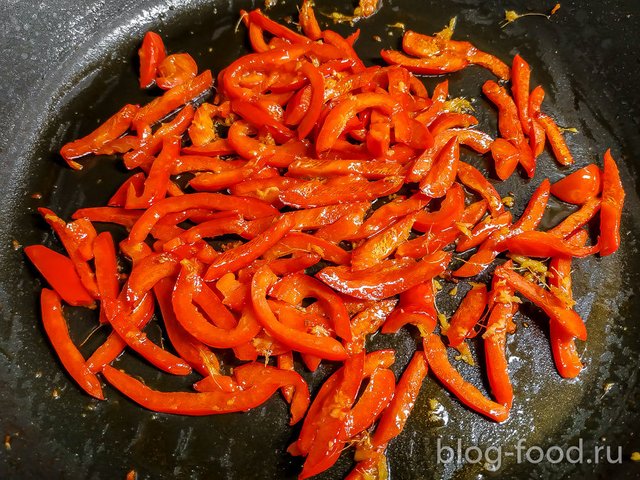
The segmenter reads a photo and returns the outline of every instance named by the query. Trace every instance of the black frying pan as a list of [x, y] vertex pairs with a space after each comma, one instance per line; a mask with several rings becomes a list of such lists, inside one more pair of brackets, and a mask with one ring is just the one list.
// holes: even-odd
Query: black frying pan
[[[57, 244], [34, 212], [37, 206], [50, 206], [64, 217], [80, 206], [102, 204], [127, 174], [112, 158], [93, 159], [81, 173], [65, 169], [56, 153], [64, 142], [88, 131], [126, 102], [146, 102], [150, 97], [136, 88], [135, 52], [146, 29], [160, 31], [172, 51], [189, 50], [201, 65], [217, 71], [245, 50], [245, 31], [234, 32], [239, 9], [253, 6], [248, 1], [154, 0], [20, 2], [4, 0], [0, 5], [0, 107], [1, 207], [3, 227], [0, 231], [0, 435], [10, 447], [0, 447], [0, 478], [77, 478], [118, 479], [134, 468], [142, 478], [245, 479], [294, 478], [301, 464], [283, 451], [297, 433], [286, 426], [287, 408], [278, 396], [250, 413], [200, 418], [159, 415], [141, 409], [108, 387], [108, 401], [97, 402], [82, 394], [57, 364], [40, 326], [36, 295], [42, 284], [12, 242]], [[575, 126], [580, 133], [567, 137], [579, 166], [599, 160], [609, 145], [620, 160], [627, 195], [622, 248], [614, 257], [576, 262], [575, 284], [578, 311], [588, 322], [590, 340], [579, 348], [588, 367], [575, 382], [559, 379], [551, 360], [544, 317], [533, 308], [524, 309], [508, 346], [516, 398], [510, 421], [498, 426], [465, 409], [432, 380], [426, 381], [405, 432], [388, 448], [393, 478], [639, 478], [640, 465], [628, 459], [640, 446], [638, 362], [640, 351], [638, 287], [640, 280], [637, 239], [640, 232], [637, 167], [640, 156], [640, 66], [636, 42], [640, 31], [640, 7], [636, 1], [566, 1], [551, 22], [541, 17], [526, 17], [502, 30], [498, 26], [505, 9], [549, 11], [552, 2], [443, 1], [384, 0], [385, 6], [374, 18], [358, 23], [363, 32], [356, 48], [368, 62], [376, 62], [379, 48], [397, 45], [401, 32], [386, 26], [398, 22], [425, 33], [438, 30], [454, 15], [458, 16], [456, 38], [469, 39], [508, 62], [518, 51], [533, 65], [533, 79], [549, 92], [545, 107], [564, 126]], [[454, 465], [436, 462], [437, 439], [445, 446], [498, 446], [512, 451], [520, 438], [526, 447], [571, 446], [583, 441], [583, 464], [517, 463], [513, 457], [505, 457], [498, 473], [491, 473], [481, 464]], [[533, 182], [516, 179], [498, 188], [516, 193], [515, 214], [544, 176], [556, 181], [562, 173], [545, 153]], [[183, 388], [186, 380], [163, 376], [128, 354], [117, 365], [145, 379], [160, 389]], [[397, 373], [404, 367], [417, 342], [409, 332], [393, 337], [378, 335], [370, 341], [370, 349], [392, 346], [398, 350]], [[486, 72], [473, 68], [450, 77], [452, 93], [477, 97]], [[67, 309], [74, 338], [80, 343], [95, 325], [92, 316]], [[609, 446], [615, 461], [619, 445], [624, 455], [621, 464], [587, 463], [596, 445]], [[484, 130], [495, 131], [495, 115], [483, 100], [475, 104]], [[351, 467], [351, 455], [345, 455], [323, 478], [341, 478]], [[294, 2], [285, 2], [270, 13], [278, 18], [296, 13]], [[339, 1], [318, 2], [319, 12], [348, 11]], [[98, 331], [82, 347], [87, 354], [105, 337]], [[548, 224], [567, 214], [558, 202], [550, 210]], [[472, 369], [461, 367], [465, 375], [481, 387], [486, 381]], [[306, 377], [315, 388], [333, 366]], [[430, 399], [437, 399], [447, 415], [434, 416]], [[150, 325], [149, 336], [160, 342], [161, 326]], [[469, 156], [469, 160], [484, 168], [489, 161]], [[374, 33], [383, 37], [380, 44], [372, 39]], [[441, 306], [450, 313], [454, 304]]]

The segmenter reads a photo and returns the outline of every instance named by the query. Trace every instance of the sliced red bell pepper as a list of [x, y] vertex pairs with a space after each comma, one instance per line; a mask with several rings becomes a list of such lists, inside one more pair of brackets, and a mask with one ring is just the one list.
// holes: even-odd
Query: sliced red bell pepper
[[571, 204], [581, 205], [599, 194], [601, 189], [602, 184], [600, 170], [596, 165], [591, 164], [576, 171], [551, 185], [551, 193], [561, 200]]
[[444, 334], [447, 336], [450, 346], [455, 347], [459, 346], [471, 333], [483, 316], [487, 305], [487, 287], [483, 284], [473, 286], [471, 290], [467, 293], [454, 314], [451, 318], [449, 326]]
[[600, 246], [600, 255], [604, 256], [612, 254], [619, 248], [620, 242], [620, 225], [625, 195], [618, 168], [615, 161], [611, 155], [610, 150], [606, 150], [604, 157], [603, 178], [599, 244]]
[[531, 231], [526, 231], [513, 236], [505, 241], [505, 246], [511, 253], [533, 257], [539, 257], [543, 258], [557, 256], [565, 256], [581, 258], [596, 253], [599, 249], [598, 245], [590, 247], [578, 247], [563, 239], [547, 232]]
[[299, 17], [299, 22], [305, 35], [311, 40], [315, 41], [320, 39], [322, 31], [316, 19], [313, 7], [313, 2], [310, 0], [304, 0], [300, 8]]
[[141, 47], [138, 52], [140, 61], [140, 75], [139, 80], [140, 88], [148, 88], [152, 86], [156, 77], [158, 67], [166, 56], [166, 50], [161, 37], [154, 32], [149, 31], [145, 35]]
[[557, 225], [546, 232], [561, 238], [566, 238], [588, 223], [598, 212], [601, 208], [602, 202], [600, 198], [595, 197], [588, 200], [576, 211], [572, 213], [563, 220]]
[[567, 145], [560, 129], [553, 119], [549, 116], [543, 113], [536, 113], [535, 118], [543, 127], [550, 145], [551, 145], [554, 156], [559, 163], [566, 166], [574, 163], [573, 157]]
[[155, 80], [158, 87], [164, 90], [168, 90], [179, 85], [183, 84], [197, 76], [198, 70], [197, 64], [191, 55], [184, 53], [179, 53], [167, 56], [159, 63]]
[[45, 331], [59, 359], [69, 374], [78, 384], [82, 389], [95, 398], [104, 399], [100, 381], [87, 367], [84, 358], [78, 349], [73, 343], [70, 337], [66, 321], [63, 315], [59, 296], [52, 290], [44, 288], [41, 293], [41, 303], [42, 319]]
[[427, 282], [417, 285], [400, 294], [400, 300], [398, 306], [387, 318], [381, 330], [382, 333], [396, 333], [400, 328], [409, 323], [421, 327], [421, 331], [431, 332], [435, 329], [437, 322], [437, 313], [434, 302], [435, 300], [432, 280]]
[[426, 195], [433, 198], [439, 198], [444, 196], [454, 183], [458, 173], [459, 159], [459, 144], [457, 138], [453, 137], [443, 148], [440, 152], [436, 160], [426, 176], [420, 182], [420, 190]]
[[471, 236], [461, 236], [458, 241], [456, 247], [456, 251], [461, 252], [468, 250], [477, 246], [482, 243], [494, 232], [503, 228], [511, 226], [512, 220], [512, 216], [510, 212], [506, 211], [496, 217], [488, 216], [481, 222], [476, 225], [471, 231]]
[[412, 227], [416, 220], [417, 214], [413, 213], [406, 216], [370, 238], [351, 252], [351, 266], [354, 271], [366, 269], [375, 266], [381, 261], [392, 255], [396, 248], [407, 240], [411, 232]]
[[428, 232], [433, 230], [437, 231], [448, 227], [460, 219], [464, 211], [465, 194], [463, 188], [458, 184], [454, 184], [447, 192], [445, 197], [440, 206], [439, 210], [431, 212], [422, 211], [418, 215], [413, 227], [416, 230], [422, 232]]

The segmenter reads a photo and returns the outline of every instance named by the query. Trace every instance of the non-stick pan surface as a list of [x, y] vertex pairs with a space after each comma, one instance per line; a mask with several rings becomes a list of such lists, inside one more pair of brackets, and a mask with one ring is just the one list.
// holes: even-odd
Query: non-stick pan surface
[[[0, 230], [0, 434], [0, 478], [118, 479], [134, 468], [141, 478], [238, 479], [294, 478], [301, 464], [283, 451], [297, 431], [286, 426], [287, 408], [277, 394], [264, 406], [248, 413], [199, 418], [160, 415], [144, 410], [107, 387], [107, 402], [92, 401], [62, 372], [43, 334], [36, 302], [41, 283], [15, 244], [57, 243], [34, 213], [37, 206], [49, 206], [65, 217], [80, 206], [102, 204], [127, 174], [113, 158], [94, 159], [80, 173], [65, 168], [56, 153], [64, 142], [88, 131], [126, 102], [146, 102], [150, 97], [136, 88], [135, 53], [145, 30], [154, 29], [165, 37], [170, 50], [192, 52], [201, 67], [219, 70], [245, 50], [245, 30], [234, 31], [239, 9], [260, 6], [244, 1], [154, 0], [24, 2], [0, 1], [0, 179], [2, 226]], [[630, 453], [640, 450], [639, 427], [640, 285], [638, 173], [640, 154], [640, 66], [636, 40], [640, 34], [640, 8], [636, 1], [565, 1], [554, 18], [526, 17], [502, 29], [498, 25], [506, 9], [522, 12], [551, 10], [552, 2], [384, 0], [384, 7], [374, 18], [357, 23], [363, 32], [356, 48], [369, 63], [377, 62], [379, 48], [397, 46], [402, 31], [388, 26], [400, 22], [418, 31], [435, 32], [457, 14], [456, 38], [470, 40], [508, 62], [519, 51], [533, 66], [533, 82], [542, 84], [548, 93], [544, 108], [564, 126], [576, 127], [579, 133], [567, 136], [579, 166], [599, 161], [608, 146], [620, 160], [627, 196], [621, 249], [615, 256], [576, 261], [575, 284], [578, 312], [587, 320], [590, 339], [579, 347], [587, 368], [576, 381], [561, 380], [550, 357], [545, 318], [533, 308], [524, 309], [508, 345], [516, 402], [510, 420], [498, 426], [465, 409], [432, 379], [426, 381], [405, 432], [389, 447], [392, 478], [639, 478], [640, 464], [630, 460]], [[513, 452], [517, 444], [545, 449], [583, 444], [583, 463], [518, 463], [513, 456], [505, 455], [496, 474], [485, 464], [444, 464], [437, 461], [438, 438], [444, 446], [499, 446]], [[562, 174], [548, 154], [543, 155], [534, 181], [515, 180], [499, 185], [500, 192], [515, 192], [517, 213], [544, 176], [556, 181]], [[161, 389], [183, 388], [191, 381], [161, 375], [130, 354], [117, 364]], [[475, 67], [449, 77], [452, 94], [479, 98], [479, 86], [490, 74]], [[397, 374], [402, 370], [417, 342], [409, 332], [393, 337], [378, 335], [369, 343], [371, 349], [389, 346], [398, 349]], [[92, 317], [68, 310], [75, 341], [81, 342], [95, 325]], [[495, 133], [495, 114], [483, 99], [474, 103], [483, 129]], [[621, 446], [621, 463], [595, 462], [592, 448], [609, 446], [614, 461]], [[340, 478], [351, 468], [349, 454], [321, 478]], [[349, 11], [342, 1], [318, 1], [318, 12]], [[269, 12], [276, 18], [297, 14], [294, 2], [285, 2]], [[314, 389], [333, 367], [329, 365], [308, 378]], [[99, 331], [82, 346], [88, 354], [105, 335]], [[481, 388], [486, 381], [471, 368], [460, 368]], [[547, 222], [555, 222], [566, 208], [555, 202]], [[147, 333], [160, 342], [161, 326], [151, 324]], [[475, 164], [486, 169], [490, 161], [468, 155]], [[442, 305], [449, 314], [454, 305]]]

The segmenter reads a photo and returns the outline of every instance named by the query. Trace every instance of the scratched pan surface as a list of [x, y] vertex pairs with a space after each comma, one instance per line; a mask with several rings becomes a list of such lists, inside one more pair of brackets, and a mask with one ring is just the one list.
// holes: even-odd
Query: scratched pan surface
[[[144, 32], [153, 28], [165, 37], [170, 50], [192, 52], [200, 66], [218, 70], [245, 51], [245, 32], [234, 32], [239, 8], [252, 6], [246, 2], [124, 0], [107, 2], [80, 0], [35, 3], [6, 0], [0, 4], [0, 82], [3, 91], [0, 99], [1, 216], [0, 307], [0, 437], [5, 437], [11, 449], [0, 446], [0, 478], [122, 478], [132, 468], [143, 478], [238, 479], [294, 478], [301, 464], [283, 452], [298, 430], [287, 427], [287, 408], [278, 396], [250, 413], [200, 418], [160, 415], [142, 409], [107, 387], [108, 402], [96, 402], [81, 393], [59, 367], [41, 329], [36, 299], [41, 283], [12, 242], [57, 244], [34, 213], [36, 206], [50, 206], [65, 217], [80, 206], [102, 204], [127, 174], [112, 158], [93, 159], [81, 173], [64, 168], [55, 153], [62, 143], [90, 130], [126, 102], [146, 102], [150, 97], [136, 89], [135, 53]], [[533, 65], [533, 82], [542, 84], [549, 93], [544, 107], [563, 125], [579, 129], [567, 139], [580, 165], [598, 161], [608, 145], [620, 161], [628, 199], [623, 224], [623, 248], [613, 257], [575, 262], [576, 309], [587, 320], [591, 339], [578, 347], [587, 366], [577, 381], [560, 380], [551, 361], [544, 318], [531, 307], [518, 316], [518, 331], [509, 341], [510, 370], [515, 384], [515, 403], [510, 420], [500, 426], [487, 421], [455, 402], [433, 379], [426, 381], [405, 431], [389, 448], [392, 478], [639, 478], [640, 465], [629, 460], [630, 452], [640, 450], [638, 365], [640, 346], [638, 287], [640, 283], [638, 173], [640, 153], [640, 67], [635, 40], [640, 32], [640, 10], [635, 1], [618, 2], [596, 1], [566, 2], [552, 21], [530, 16], [500, 30], [503, 9], [549, 11], [550, 2], [440, 1], [385, 0], [384, 8], [372, 19], [358, 23], [363, 31], [357, 49], [368, 63], [375, 62], [380, 47], [397, 46], [401, 31], [387, 26], [399, 22], [424, 33], [438, 31], [451, 16], [458, 15], [457, 38], [470, 40], [507, 61], [518, 51]], [[506, 454], [497, 474], [481, 464], [438, 464], [436, 454], [438, 438], [444, 446], [500, 446]], [[520, 464], [510, 455], [520, 438], [524, 446], [565, 447], [583, 442], [584, 464]], [[555, 181], [562, 173], [545, 152], [534, 181], [514, 180], [498, 187], [502, 193], [515, 192], [517, 215], [526, 199], [545, 176]], [[134, 356], [125, 356], [116, 364], [161, 389], [184, 388], [192, 381], [159, 374]], [[370, 341], [370, 348], [392, 347], [398, 350], [396, 373], [402, 371], [417, 341], [408, 333], [393, 337], [379, 335]], [[478, 98], [481, 82], [490, 76], [478, 68], [450, 76], [452, 94]], [[93, 328], [94, 316], [68, 310], [74, 340], [81, 342]], [[588, 463], [595, 445], [609, 446], [615, 461], [619, 445], [624, 455], [620, 464]], [[495, 133], [495, 116], [483, 99], [474, 103], [483, 129]], [[341, 478], [351, 467], [350, 454], [321, 478]], [[461, 288], [456, 298], [441, 294], [440, 307], [449, 314], [465, 290]], [[280, 18], [296, 13], [293, 2], [274, 8], [271, 15]], [[487, 381], [472, 368], [460, 367], [465, 375], [484, 389]], [[318, 3], [320, 13], [348, 7], [333, 0]], [[555, 202], [546, 223], [557, 221], [567, 209]], [[307, 376], [314, 389], [334, 366]], [[105, 335], [99, 331], [82, 348], [87, 355]], [[160, 322], [151, 325], [147, 332], [156, 341], [162, 341]], [[485, 169], [489, 160], [468, 155], [470, 161]]]

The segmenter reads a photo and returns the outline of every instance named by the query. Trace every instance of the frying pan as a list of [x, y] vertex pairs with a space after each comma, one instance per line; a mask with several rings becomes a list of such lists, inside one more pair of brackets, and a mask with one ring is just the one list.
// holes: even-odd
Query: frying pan
[[[218, 70], [246, 50], [244, 30], [234, 31], [239, 9], [263, 6], [235, 0], [151, 0], [24, 2], [4, 0], [0, 3], [0, 76], [2, 88], [0, 126], [1, 190], [0, 269], [0, 435], [5, 438], [5, 447], [0, 446], [0, 478], [122, 478], [133, 468], [141, 478], [240, 479], [295, 478], [301, 463], [283, 452], [298, 431], [286, 427], [287, 407], [278, 396], [249, 413], [197, 418], [153, 414], [107, 388], [108, 401], [97, 402], [82, 394], [62, 371], [43, 334], [36, 302], [41, 283], [16, 244], [42, 243], [60, 247], [34, 213], [37, 206], [49, 206], [66, 218], [78, 207], [103, 203], [127, 174], [112, 157], [92, 159], [80, 173], [64, 167], [56, 153], [62, 143], [89, 131], [124, 103], [146, 102], [151, 98], [136, 86], [136, 52], [143, 33], [151, 28], [165, 36], [169, 50], [192, 52], [200, 66]], [[425, 381], [414, 411], [402, 435], [388, 448], [392, 478], [640, 478], [640, 464], [629, 459], [631, 452], [640, 450], [639, 428], [640, 286], [638, 170], [640, 154], [640, 62], [636, 42], [640, 29], [640, 7], [636, 1], [565, 1], [554, 18], [526, 17], [502, 29], [498, 25], [506, 9], [522, 12], [551, 10], [550, 2], [457, 0], [384, 0], [384, 8], [372, 18], [358, 23], [363, 32], [356, 48], [368, 63], [376, 63], [380, 47], [396, 47], [402, 31], [388, 26], [399, 22], [427, 34], [441, 29], [454, 14], [458, 17], [457, 39], [468, 39], [507, 62], [519, 51], [533, 66], [532, 82], [542, 84], [548, 93], [544, 108], [564, 126], [574, 126], [579, 133], [566, 135], [579, 166], [598, 161], [608, 146], [620, 160], [627, 195], [620, 251], [613, 257], [578, 260], [574, 277], [578, 312], [587, 320], [590, 340], [579, 346], [586, 368], [576, 381], [563, 380], [556, 374], [550, 354], [545, 319], [535, 308], [524, 308], [508, 347], [516, 399], [510, 420], [497, 426], [464, 408], [432, 379]], [[526, 447], [572, 446], [582, 440], [585, 457], [581, 464], [520, 463], [504, 456], [500, 469], [493, 474], [483, 462], [459, 464], [437, 462], [437, 441], [446, 446], [499, 446], [511, 451], [520, 439]], [[515, 178], [498, 186], [501, 193], [515, 192], [514, 214], [519, 215], [527, 198], [545, 176], [554, 181], [564, 173], [545, 152], [533, 182]], [[158, 373], [130, 354], [116, 364], [160, 389], [182, 389], [189, 383]], [[396, 374], [402, 371], [417, 343], [412, 332], [392, 336], [374, 335], [368, 349], [391, 347], [397, 350]], [[479, 98], [479, 87], [489, 74], [475, 67], [449, 77], [453, 94]], [[67, 309], [74, 340], [81, 343], [96, 324], [92, 314]], [[610, 446], [615, 461], [620, 446], [622, 463], [587, 462], [595, 445]], [[474, 103], [484, 131], [495, 132], [495, 114], [483, 99]], [[320, 478], [341, 478], [351, 468], [351, 455], [344, 455], [337, 465]], [[296, 14], [295, 4], [287, 0], [269, 12], [275, 19]], [[337, 0], [317, 2], [320, 13], [352, 9]], [[553, 202], [545, 221], [550, 225], [567, 213], [567, 207]], [[486, 388], [486, 378], [458, 362], [463, 374], [481, 388]], [[313, 390], [335, 366], [328, 365], [307, 378]], [[81, 346], [86, 355], [105, 337], [100, 330]], [[162, 341], [160, 322], [147, 328], [153, 341]], [[450, 314], [461, 294], [440, 306]], [[468, 160], [485, 169], [489, 161], [469, 155]], [[335, 26], [343, 34], [349, 26]], [[424, 80], [430, 89], [436, 80]]]

